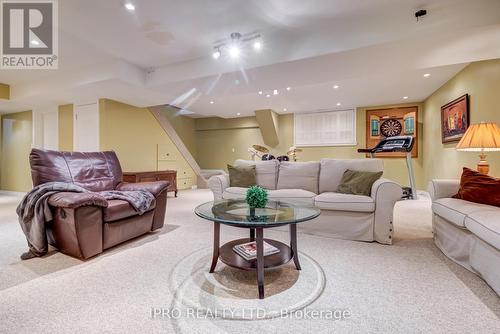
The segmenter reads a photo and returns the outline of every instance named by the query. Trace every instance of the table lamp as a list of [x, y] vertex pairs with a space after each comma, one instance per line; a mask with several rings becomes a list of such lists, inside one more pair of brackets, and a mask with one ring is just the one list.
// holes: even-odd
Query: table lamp
[[489, 165], [487, 161], [485, 152], [490, 151], [500, 151], [500, 129], [496, 123], [490, 123], [482, 122], [478, 124], [473, 124], [469, 126], [466, 132], [456, 147], [457, 150], [462, 151], [474, 151], [481, 152], [479, 156], [480, 160], [477, 166], [477, 171], [484, 174], [488, 174], [489, 170]]

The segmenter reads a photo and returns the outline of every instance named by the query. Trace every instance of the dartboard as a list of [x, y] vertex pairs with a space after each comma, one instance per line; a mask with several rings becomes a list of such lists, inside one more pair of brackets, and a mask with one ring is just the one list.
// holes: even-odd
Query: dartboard
[[383, 122], [380, 127], [380, 130], [383, 136], [388, 137], [396, 136], [400, 134], [402, 130], [402, 126], [400, 122], [394, 119], [390, 119]]

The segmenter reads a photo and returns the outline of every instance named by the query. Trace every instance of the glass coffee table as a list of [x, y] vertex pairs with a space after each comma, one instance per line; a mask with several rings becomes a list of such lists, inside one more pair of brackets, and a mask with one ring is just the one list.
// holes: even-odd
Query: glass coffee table
[[[250, 209], [247, 203], [243, 200], [220, 200], [202, 204], [195, 208], [195, 214], [200, 217], [214, 222], [214, 242], [212, 263], [209, 272], [213, 273], [219, 259], [228, 266], [240, 269], [257, 271], [259, 299], [264, 299], [264, 269], [275, 268], [287, 263], [293, 258], [296, 270], [301, 270], [297, 249], [297, 233], [296, 224], [316, 218], [320, 215], [320, 209], [310, 206], [301, 206], [275, 201], [269, 201], [265, 208]], [[237, 239], [220, 246], [220, 224], [249, 229], [249, 238]], [[264, 239], [263, 232], [265, 228], [277, 227], [289, 224], [290, 230], [290, 245], [271, 239]], [[252, 260], [246, 260], [233, 250], [234, 246], [246, 243], [256, 241], [256, 258]], [[264, 241], [278, 249], [278, 253], [264, 256]]]

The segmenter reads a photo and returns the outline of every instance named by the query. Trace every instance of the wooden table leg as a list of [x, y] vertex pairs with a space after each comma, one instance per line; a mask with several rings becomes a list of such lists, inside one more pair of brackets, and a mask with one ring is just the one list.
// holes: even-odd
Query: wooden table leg
[[250, 241], [255, 241], [255, 230], [254, 228], [250, 228]]
[[214, 222], [214, 234], [213, 255], [212, 262], [209, 273], [213, 273], [217, 264], [219, 256], [220, 240], [220, 223], [216, 222]]
[[297, 228], [296, 224], [289, 224], [290, 228], [290, 246], [292, 250], [293, 254], [293, 259], [297, 270], [301, 270], [301, 267], [299, 262], [297, 246]]
[[256, 231], [256, 236], [257, 258], [257, 271], [258, 285], [259, 299], [264, 299], [264, 261], [263, 238], [263, 228], [257, 228]]

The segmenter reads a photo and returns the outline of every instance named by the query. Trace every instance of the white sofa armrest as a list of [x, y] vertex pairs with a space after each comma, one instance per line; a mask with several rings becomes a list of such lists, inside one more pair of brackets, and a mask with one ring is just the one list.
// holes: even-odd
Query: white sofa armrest
[[433, 202], [438, 199], [443, 198], [449, 198], [458, 193], [460, 186], [460, 180], [456, 179], [434, 179], [429, 182], [428, 188], [428, 192], [430, 193], [431, 198]]
[[228, 188], [230, 184], [229, 178], [229, 174], [223, 174], [221, 175], [217, 175], [210, 177], [208, 181], [208, 185], [211, 190], [212, 191], [214, 196], [214, 200], [218, 200], [222, 199], [222, 195], [226, 188]]
[[383, 244], [392, 244], [393, 228], [393, 213], [394, 207], [397, 201], [400, 201], [403, 193], [402, 188], [398, 183], [383, 178], [376, 181], [372, 186], [371, 195], [375, 202], [374, 225], [374, 240]]

